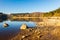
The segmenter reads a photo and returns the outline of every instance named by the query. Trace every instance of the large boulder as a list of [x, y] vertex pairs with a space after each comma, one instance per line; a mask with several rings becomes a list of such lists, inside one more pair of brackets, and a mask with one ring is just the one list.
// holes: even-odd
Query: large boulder
[[21, 29], [27, 29], [28, 28], [26, 24], [22, 24], [20, 28]]
[[9, 25], [6, 23], [4, 23], [3, 26], [6, 27]]

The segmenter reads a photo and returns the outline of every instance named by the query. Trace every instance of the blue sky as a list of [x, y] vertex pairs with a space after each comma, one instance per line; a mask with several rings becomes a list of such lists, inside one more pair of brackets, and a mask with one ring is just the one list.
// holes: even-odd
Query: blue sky
[[7, 13], [19, 13], [32, 12], [46, 12], [54, 10], [60, 7], [60, 0], [0, 0], [0, 12]]

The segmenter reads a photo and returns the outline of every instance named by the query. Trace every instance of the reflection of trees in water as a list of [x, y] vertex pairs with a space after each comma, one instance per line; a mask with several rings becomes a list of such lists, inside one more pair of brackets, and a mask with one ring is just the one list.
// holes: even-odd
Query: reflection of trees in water
[[40, 18], [17, 18], [15, 19], [10, 20], [13, 21], [30, 21], [37, 22], [44, 21]]
[[3, 20], [7, 20], [7, 15], [2, 13], [0, 13], [0, 22], [5, 21]]

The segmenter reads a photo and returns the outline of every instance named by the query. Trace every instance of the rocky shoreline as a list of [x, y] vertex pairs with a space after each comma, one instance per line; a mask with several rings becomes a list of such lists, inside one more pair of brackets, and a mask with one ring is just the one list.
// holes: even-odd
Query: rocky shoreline
[[44, 17], [43, 20], [44, 21], [38, 22], [35, 23], [37, 24], [36, 27], [30, 28], [25, 24], [22, 24], [20, 28], [20, 32], [16, 35], [15, 36], [10, 38], [9, 40], [60, 40], [60, 17], [49, 17], [51, 18]]
[[53, 26], [45, 26], [43, 27], [38, 27], [23, 29], [25, 30], [21, 29], [20, 31], [16, 36], [10, 39], [11, 40], [60, 40], [60, 26], [55, 27]]

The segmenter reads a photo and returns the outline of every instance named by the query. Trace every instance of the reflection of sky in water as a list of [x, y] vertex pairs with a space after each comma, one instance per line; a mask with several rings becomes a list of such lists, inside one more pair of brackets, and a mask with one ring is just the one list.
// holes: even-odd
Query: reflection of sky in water
[[[20, 31], [20, 26], [24, 23], [29, 27], [34, 27], [36, 24], [33, 22], [26, 22], [22, 21], [24, 22], [18, 21], [3, 21], [5, 22], [0, 22], [0, 37], [11, 35], [16, 34]], [[4, 27], [3, 24], [6, 23], [10, 25], [8, 27]]]

